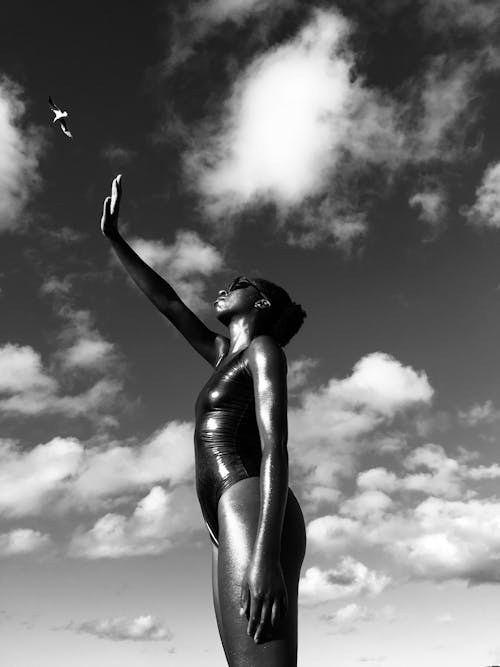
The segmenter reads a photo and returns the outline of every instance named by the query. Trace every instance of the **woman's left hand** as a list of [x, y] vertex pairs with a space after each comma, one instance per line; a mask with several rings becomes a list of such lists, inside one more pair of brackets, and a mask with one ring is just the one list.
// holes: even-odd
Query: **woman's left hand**
[[241, 600], [241, 615], [245, 614], [248, 620], [247, 634], [252, 637], [256, 643], [260, 642], [267, 627], [276, 628], [287, 612], [288, 598], [282, 570], [279, 561], [262, 561], [254, 558], [250, 563], [242, 585]]

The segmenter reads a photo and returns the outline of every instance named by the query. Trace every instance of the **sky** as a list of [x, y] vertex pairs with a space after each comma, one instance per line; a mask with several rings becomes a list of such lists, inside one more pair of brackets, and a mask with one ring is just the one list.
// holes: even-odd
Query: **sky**
[[[262, 276], [284, 286], [309, 314], [303, 328], [288, 347], [290, 484], [303, 505], [309, 544], [300, 580], [299, 665], [484, 667], [499, 664], [500, 502], [500, 261], [500, 9], [496, 0], [351, 0], [299, 2], [295, 0], [93, 1], [81, 4], [6, 1], [0, 28], [0, 529], [0, 630], [2, 663], [14, 667], [216, 666], [225, 664], [212, 608], [210, 546], [193, 487], [193, 405], [211, 370], [139, 293], [114, 258], [99, 228], [102, 203], [116, 174], [123, 173], [122, 230], [129, 242], [179, 293], [208, 325], [221, 332], [210, 306], [215, 294], [238, 274]], [[53, 122], [48, 96], [67, 111], [71, 140]]]

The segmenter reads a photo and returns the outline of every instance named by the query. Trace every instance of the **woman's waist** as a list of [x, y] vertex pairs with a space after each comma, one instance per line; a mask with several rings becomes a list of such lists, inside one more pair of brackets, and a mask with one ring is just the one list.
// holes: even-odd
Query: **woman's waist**
[[197, 415], [195, 427], [195, 438], [219, 439], [228, 439], [254, 437], [258, 433], [258, 429], [255, 415], [248, 412], [230, 408], [218, 408], [204, 411], [201, 415]]

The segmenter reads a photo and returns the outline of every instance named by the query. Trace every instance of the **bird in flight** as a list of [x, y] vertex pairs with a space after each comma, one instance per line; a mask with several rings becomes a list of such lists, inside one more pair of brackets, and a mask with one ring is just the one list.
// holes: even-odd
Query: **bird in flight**
[[64, 134], [70, 138], [72, 138], [72, 134], [68, 128], [65, 120], [68, 116], [67, 111], [63, 111], [55, 104], [49, 95], [48, 101], [51, 108], [55, 115], [53, 122], [59, 122], [60, 127]]

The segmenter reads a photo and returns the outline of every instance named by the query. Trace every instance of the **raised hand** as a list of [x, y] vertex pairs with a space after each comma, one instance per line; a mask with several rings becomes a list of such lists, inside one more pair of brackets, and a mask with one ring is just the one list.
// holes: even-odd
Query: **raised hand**
[[113, 179], [112, 185], [111, 196], [106, 197], [104, 201], [103, 212], [101, 220], [101, 228], [102, 232], [106, 237], [110, 238], [118, 234], [118, 221], [121, 196], [121, 173]]

